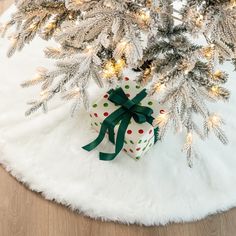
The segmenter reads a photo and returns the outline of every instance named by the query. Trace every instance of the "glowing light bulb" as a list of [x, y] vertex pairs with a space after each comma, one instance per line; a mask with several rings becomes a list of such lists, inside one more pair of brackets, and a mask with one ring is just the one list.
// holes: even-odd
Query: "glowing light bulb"
[[5, 23], [3, 24], [1, 24], [0, 27], [0, 33], [5, 31], [5, 30], [7, 26], [7, 24]]
[[74, 4], [80, 5], [84, 3], [83, 0], [72, 0], [76, 3]]
[[126, 64], [126, 63], [124, 59], [120, 59], [117, 61], [111, 60], [107, 62], [104, 66], [103, 72], [103, 76], [106, 78], [118, 77], [120, 75]]
[[156, 13], [161, 13], [161, 8], [160, 7], [156, 7], [155, 10]]
[[17, 42], [17, 38], [15, 36], [11, 36], [13, 37], [10, 37], [10, 43], [12, 46], [16, 44]]
[[220, 126], [222, 122], [221, 118], [216, 114], [212, 114], [214, 115], [209, 116], [208, 121], [208, 127], [211, 128], [216, 128]]
[[68, 17], [71, 21], [73, 18], [74, 18], [72, 13], [70, 13]]
[[53, 22], [49, 22], [46, 26], [46, 29], [50, 31], [51, 30], [55, 28], [56, 28], [56, 22], [52, 21]]
[[125, 60], [121, 59], [120, 59], [115, 63], [115, 67], [116, 71], [121, 71], [124, 67], [126, 65]]
[[119, 47], [122, 47], [120, 48], [125, 49], [125, 47], [126, 47], [128, 43], [126, 41], [122, 41], [124, 42], [119, 43]]
[[216, 70], [213, 75], [213, 79], [217, 80], [221, 78], [223, 78], [224, 75], [222, 71], [220, 70]]
[[195, 21], [195, 25], [199, 28], [201, 28], [202, 27], [204, 22], [203, 21], [204, 18], [203, 15], [199, 15], [196, 19]]
[[140, 19], [145, 22], [148, 22], [150, 19], [150, 17], [148, 13], [143, 11], [142, 10], [139, 14]]
[[203, 51], [203, 56], [207, 59], [209, 60], [213, 58], [214, 54], [215, 45], [213, 44], [210, 45], [210, 46], [203, 48], [202, 53]]
[[236, 0], [230, 0], [230, 7], [233, 8], [236, 6]]
[[115, 66], [113, 61], [109, 61], [105, 64], [103, 72], [103, 76], [108, 79], [109, 78], [115, 77], [116, 73]]
[[165, 85], [160, 83], [156, 83], [154, 86], [154, 88], [155, 92], [159, 92], [163, 91], [166, 87]]
[[94, 47], [90, 45], [89, 45], [85, 48], [85, 52], [90, 54], [94, 53]]
[[33, 78], [34, 81], [41, 81], [43, 79], [40, 73], [36, 73]]
[[38, 23], [34, 22], [29, 26], [29, 30], [33, 31], [34, 30], [36, 29], [37, 25], [37, 24]]
[[220, 92], [220, 87], [217, 85], [213, 85], [215, 86], [212, 86], [209, 92], [210, 94], [216, 97], [218, 97], [219, 96], [221, 91]]
[[211, 92], [217, 93], [219, 88], [218, 86], [212, 86], [211, 90], [213, 91]]
[[166, 125], [168, 121], [169, 117], [169, 116], [168, 112], [167, 112], [163, 110], [162, 109], [159, 115], [158, 115], [154, 121], [154, 126], [157, 126], [162, 127]]
[[190, 131], [187, 135], [186, 140], [186, 142], [189, 146], [190, 145], [193, 143], [193, 135]]
[[48, 90], [43, 90], [42, 92], [41, 90], [40, 97], [44, 100], [48, 98], [49, 92]]

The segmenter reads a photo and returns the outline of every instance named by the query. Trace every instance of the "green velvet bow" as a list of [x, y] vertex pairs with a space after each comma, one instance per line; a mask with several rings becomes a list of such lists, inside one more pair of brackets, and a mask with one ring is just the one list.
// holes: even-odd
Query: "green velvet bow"
[[[152, 125], [154, 118], [152, 117], [153, 111], [151, 108], [139, 105], [140, 103], [147, 95], [146, 89], [143, 90], [138, 94], [131, 100], [127, 97], [122, 88], [120, 88], [113, 90], [113, 89], [109, 91], [109, 101], [113, 102], [115, 105], [119, 105], [120, 107], [106, 118], [103, 122], [98, 136], [94, 141], [87, 145], [82, 148], [86, 150], [90, 151], [96, 148], [103, 140], [108, 131], [109, 140], [115, 145], [115, 153], [106, 153], [100, 152], [99, 154], [100, 160], [109, 161], [115, 159], [122, 149], [123, 149], [125, 137], [126, 132], [131, 119], [132, 117], [138, 124], [142, 124], [146, 122]], [[117, 135], [116, 142], [115, 137], [114, 127], [120, 122]]]

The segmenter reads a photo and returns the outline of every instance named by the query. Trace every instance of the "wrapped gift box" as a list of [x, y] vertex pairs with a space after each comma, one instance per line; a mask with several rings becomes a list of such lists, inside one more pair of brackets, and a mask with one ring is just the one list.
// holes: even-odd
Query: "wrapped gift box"
[[[155, 127], [148, 123], [139, 124], [132, 118], [129, 125], [125, 135], [124, 147], [123, 149], [128, 155], [137, 160], [145, 154], [155, 143], [158, 139], [158, 127]], [[101, 125], [105, 118], [106, 118], [112, 113], [120, 107], [115, 105], [115, 104], [108, 100], [110, 94], [106, 93], [103, 97], [99, 98], [92, 106], [90, 113], [92, 127], [98, 132], [100, 131]], [[123, 82], [121, 86], [125, 93], [128, 98], [131, 99], [136, 95], [144, 89], [138, 85], [133, 81], [126, 77]], [[165, 112], [163, 108], [158, 102], [159, 101], [154, 100], [147, 96], [142, 101], [139, 105], [150, 107], [153, 111], [152, 116], [155, 118], [161, 113]], [[119, 123], [115, 128], [115, 133], [116, 135], [119, 127]]]

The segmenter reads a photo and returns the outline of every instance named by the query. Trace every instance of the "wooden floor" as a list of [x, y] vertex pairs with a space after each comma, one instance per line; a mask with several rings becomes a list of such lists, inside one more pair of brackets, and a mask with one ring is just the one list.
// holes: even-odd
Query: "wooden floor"
[[[73, 212], [64, 207], [45, 200], [39, 195], [28, 190], [7, 173], [1, 166], [0, 168], [0, 236], [91, 236], [147, 236], [232, 236], [236, 236], [236, 209], [230, 211], [226, 213], [210, 217], [205, 220], [194, 223], [184, 224], [174, 224], [163, 227], [141, 227], [133, 225], [129, 226], [119, 224], [97, 221], [84, 217]], [[0, 13], [4, 11], [14, 0], [0, 0]]]

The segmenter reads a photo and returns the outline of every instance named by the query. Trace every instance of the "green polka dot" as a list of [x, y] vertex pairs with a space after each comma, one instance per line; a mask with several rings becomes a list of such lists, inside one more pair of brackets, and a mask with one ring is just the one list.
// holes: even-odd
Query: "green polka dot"
[[103, 105], [104, 107], [108, 107], [110, 105], [108, 103], [104, 103]]
[[128, 141], [124, 140], [124, 143], [127, 144], [127, 142]]
[[95, 122], [94, 124], [97, 126], [98, 126], [98, 123]]
[[148, 141], [146, 140], [143, 142], [146, 143]]
[[149, 147], [153, 146], [152, 145], [152, 144], [153, 143], [149, 144]]
[[136, 89], [140, 89], [141, 87], [138, 85], [136, 85]]
[[91, 126], [93, 126], [93, 123], [91, 123]]
[[130, 142], [131, 144], [135, 144], [134, 143], [131, 139]]
[[149, 106], [152, 106], [153, 104], [152, 100], [151, 102], [150, 100], [148, 103]]
[[95, 108], [99, 105], [95, 104], [94, 103], [93, 108]]
[[141, 150], [143, 151], [147, 150], [146, 149], [146, 147]]
[[143, 140], [139, 140], [138, 144], [139, 142], [139, 145], [142, 141]]
[[138, 156], [134, 158], [136, 159], [137, 160], [138, 160], [142, 157]]
[[129, 89], [130, 87], [131, 86], [127, 85], [126, 84], [125, 89]]

